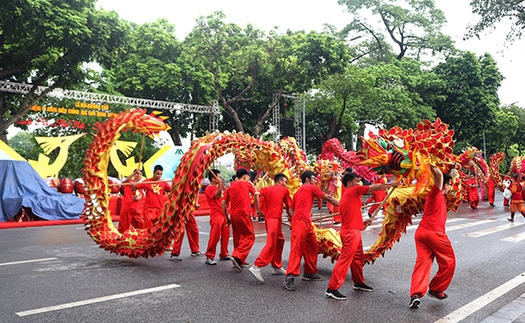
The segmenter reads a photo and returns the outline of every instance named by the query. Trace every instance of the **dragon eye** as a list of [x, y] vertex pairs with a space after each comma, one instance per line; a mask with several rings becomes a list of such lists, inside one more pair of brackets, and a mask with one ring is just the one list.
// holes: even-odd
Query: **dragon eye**
[[397, 147], [399, 148], [403, 148], [404, 146], [404, 142], [401, 138], [397, 138], [393, 140], [393, 144]]

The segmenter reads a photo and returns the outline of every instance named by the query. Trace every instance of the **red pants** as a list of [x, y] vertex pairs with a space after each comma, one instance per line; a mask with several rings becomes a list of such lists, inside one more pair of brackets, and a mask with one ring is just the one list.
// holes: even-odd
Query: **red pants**
[[300, 276], [300, 263], [302, 258], [304, 257], [304, 274], [313, 274], [317, 273], [318, 243], [311, 223], [307, 221], [292, 219], [292, 227], [290, 253], [286, 275]]
[[369, 208], [368, 213], [369, 215], [373, 215], [375, 210], [379, 208], [380, 204], [375, 204], [373, 205]]
[[327, 288], [333, 290], [339, 289], [344, 283], [349, 268], [350, 268], [352, 277], [354, 284], [364, 284], [365, 282], [363, 274], [363, 264], [362, 260], [363, 256], [363, 250], [361, 232], [357, 229], [353, 229], [349, 230], [340, 231], [343, 246], [342, 247], [341, 253], [335, 265]]
[[190, 247], [190, 251], [193, 253], [200, 251], [199, 240], [199, 230], [194, 216], [191, 215], [185, 225], [184, 230], [180, 235], [178, 239], [174, 243], [173, 248], [171, 254], [180, 255], [181, 247], [184, 236], [184, 231], [186, 231], [189, 245]]
[[206, 253], [206, 258], [213, 259], [215, 258], [217, 245], [220, 240], [220, 248], [219, 257], [224, 258], [229, 255], [228, 248], [229, 239], [230, 235], [230, 228], [225, 226], [226, 220], [222, 215], [210, 217], [210, 234], [207, 248]]
[[479, 203], [479, 193], [477, 188], [473, 189], [474, 188], [469, 188], [468, 192], [469, 200], [469, 205], [473, 208], [477, 208]]
[[130, 226], [134, 226], [132, 227], [137, 228], [143, 229], [145, 228], [145, 222], [144, 217], [140, 209], [135, 208], [131, 207], [125, 207], [123, 206], [121, 210], [120, 216], [119, 220], [118, 231], [122, 233], [129, 229]]
[[[441, 232], [431, 231], [427, 229], [419, 227], [415, 233], [415, 240], [417, 257], [411, 281], [410, 296], [417, 294], [422, 297], [426, 294], [427, 290], [431, 290], [440, 293], [445, 291], [451, 283], [455, 269], [456, 262], [454, 252], [449, 239], [445, 232]], [[434, 257], [436, 260], [439, 268], [433, 279], [430, 281], [431, 270]]]
[[525, 208], [523, 204], [523, 200], [511, 200], [510, 205], [510, 212], [515, 214], [516, 210], [523, 214], [525, 212]]
[[151, 228], [157, 221], [163, 209], [159, 208], [144, 207], [143, 216], [143, 222], [144, 228]]
[[248, 256], [250, 251], [254, 244], [255, 240], [255, 236], [251, 219], [249, 214], [244, 215], [231, 215], [231, 221], [233, 237], [234, 249], [232, 253], [232, 257], [238, 258], [241, 262], [241, 263], [245, 263], [245, 261]]
[[266, 243], [259, 255], [257, 259], [255, 260], [254, 265], [260, 268], [267, 266], [270, 262], [273, 268], [282, 268], [282, 253], [284, 245], [285, 239], [282, 230], [282, 220], [279, 218], [270, 218], [265, 220], [266, 229], [267, 235]]

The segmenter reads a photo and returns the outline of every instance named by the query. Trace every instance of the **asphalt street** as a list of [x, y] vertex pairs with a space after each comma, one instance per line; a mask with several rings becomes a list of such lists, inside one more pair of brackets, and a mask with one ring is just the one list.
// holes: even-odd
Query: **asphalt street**
[[[410, 280], [415, 259], [414, 232], [419, 222], [417, 217], [399, 242], [372, 265], [366, 265], [364, 271], [367, 283], [376, 289], [372, 293], [353, 290], [350, 272], [340, 291], [349, 298], [345, 301], [328, 300], [324, 294], [333, 266], [330, 260], [319, 255], [319, 273], [325, 281], [306, 281], [296, 278], [296, 292], [283, 289], [284, 276], [273, 276], [269, 266], [262, 269], [265, 283], [259, 283], [246, 267], [242, 273], [234, 270], [230, 261], [218, 261], [216, 266], [205, 265], [205, 256], [191, 257], [187, 241], [183, 243], [182, 262], [168, 261], [169, 253], [149, 259], [132, 259], [116, 255], [99, 248], [85, 232], [82, 225], [74, 225], [0, 230], [0, 322], [358, 322], [525, 322], [525, 220], [520, 214], [514, 223], [507, 222], [509, 212], [498, 195], [497, 206], [493, 208], [484, 200], [477, 210], [471, 210], [465, 202], [457, 213], [449, 212], [447, 231], [456, 253], [457, 267], [451, 286], [447, 291], [449, 298], [442, 301], [423, 296], [419, 309], [408, 309]], [[264, 223], [254, 222], [257, 239], [247, 261], [252, 264], [266, 241]], [[380, 232], [380, 215], [371, 227], [362, 233], [364, 246], [371, 246]], [[206, 249], [209, 228], [208, 217], [198, 217], [201, 251]], [[289, 239], [282, 256], [286, 267], [289, 251]], [[290, 233], [288, 227], [282, 227], [288, 240]], [[329, 220], [321, 224], [326, 227], [333, 226]]]

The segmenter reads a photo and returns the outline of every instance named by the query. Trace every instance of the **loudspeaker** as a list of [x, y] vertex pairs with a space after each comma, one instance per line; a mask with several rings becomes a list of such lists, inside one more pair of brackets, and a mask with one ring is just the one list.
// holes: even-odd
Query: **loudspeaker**
[[294, 137], [295, 135], [294, 120], [291, 118], [283, 118], [281, 119], [280, 120], [280, 128], [282, 136], [283, 137]]

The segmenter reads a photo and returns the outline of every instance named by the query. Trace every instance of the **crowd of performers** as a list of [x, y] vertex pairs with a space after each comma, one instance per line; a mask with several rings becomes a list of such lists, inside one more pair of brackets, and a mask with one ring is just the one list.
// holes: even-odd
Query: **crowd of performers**
[[[503, 202], [503, 206], [510, 208], [510, 217], [506, 219], [513, 223], [516, 211], [520, 212], [525, 218], [525, 208], [524, 204], [525, 198], [525, 176], [520, 176], [517, 174], [512, 175], [508, 173], [504, 176], [503, 183], [504, 187], [503, 194], [504, 197]], [[468, 202], [471, 209], [476, 210], [480, 202], [480, 181], [477, 179], [475, 174], [469, 174], [466, 181], [465, 200]], [[493, 179], [489, 177], [487, 187], [487, 198], [490, 206], [495, 208], [495, 185]]]
[[[264, 219], [267, 233], [266, 243], [248, 271], [258, 280], [264, 282], [262, 271], [268, 265], [272, 267], [271, 275], [285, 275], [284, 288], [289, 291], [296, 291], [295, 279], [301, 275], [301, 261], [303, 268], [302, 281], [320, 281], [324, 279], [317, 273], [318, 244], [312, 223], [312, 209], [317, 198], [336, 208], [340, 224], [341, 252], [328, 283], [325, 296], [337, 300], [345, 300], [346, 296], [339, 291], [350, 269], [354, 290], [372, 292], [374, 288], [366, 284], [363, 272], [363, 247], [361, 233], [371, 222], [380, 207], [379, 203], [385, 199], [387, 190], [399, 184], [393, 182], [387, 183], [386, 176], [379, 176], [377, 180], [369, 185], [363, 185], [361, 177], [348, 168], [342, 173], [340, 199], [328, 194], [317, 185], [318, 175], [310, 170], [301, 174], [301, 186], [291, 199], [287, 185], [288, 179], [283, 173], [275, 174], [272, 185], [257, 189], [253, 176], [245, 169], [238, 169], [233, 180], [227, 188], [216, 168], [209, 170], [200, 193], [204, 195], [209, 207], [210, 234], [205, 255], [205, 264], [213, 266], [218, 260], [231, 261], [235, 270], [242, 271], [249, 265], [246, 260], [255, 242], [255, 235], [252, 221], [257, 218]], [[455, 267], [454, 253], [445, 231], [446, 207], [444, 195], [449, 188], [450, 175], [444, 174], [436, 167], [432, 167], [435, 184], [429, 194], [431, 203], [426, 203], [423, 218], [415, 235], [417, 255], [410, 291], [410, 308], [418, 308], [421, 297], [427, 294], [438, 299], [448, 298], [445, 292], [451, 281]], [[155, 166], [153, 178], [141, 182], [142, 174], [138, 169], [122, 181], [123, 200], [118, 230], [123, 232], [131, 226], [142, 228], [151, 227], [160, 214], [164, 195], [169, 189], [169, 184], [162, 180], [162, 166]], [[202, 255], [199, 246], [199, 233], [197, 224], [192, 214], [185, 226], [192, 257]], [[283, 266], [282, 256], [285, 240], [282, 228], [283, 222], [282, 215], [284, 211], [288, 219], [286, 224], [291, 226], [290, 250], [287, 268]], [[170, 261], [181, 261], [180, 253], [184, 232], [171, 247]], [[440, 268], [431, 281], [430, 272], [434, 257]], [[361, 209], [372, 202], [373, 208], [368, 211], [369, 218], [363, 219]], [[233, 237], [233, 251], [229, 253], [228, 246], [230, 231]], [[370, 195], [369, 199], [363, 204], [363, 195]]]

